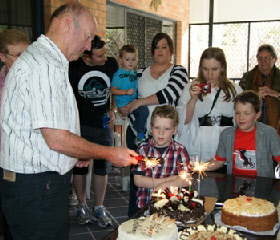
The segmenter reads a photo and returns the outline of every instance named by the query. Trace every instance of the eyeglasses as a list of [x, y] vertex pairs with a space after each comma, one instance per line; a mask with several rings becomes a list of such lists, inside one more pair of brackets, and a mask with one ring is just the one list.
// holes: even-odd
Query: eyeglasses
[[21, 54], [22, 53], [14, 54], [6, 53], [4, 54], [9, 55], [15, 58], [18, 58]]
[[259, 62], [263, 62], [263, 61], [267, 62], [272, 60], [274, 58], [272, 57], [257, 57], [257, 59]]

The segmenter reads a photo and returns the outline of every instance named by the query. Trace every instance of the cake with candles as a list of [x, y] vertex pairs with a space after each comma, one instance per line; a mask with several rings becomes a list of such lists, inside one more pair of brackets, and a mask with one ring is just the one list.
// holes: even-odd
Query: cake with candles
[[253, 231], [268, 231], [273, 230], [276, 223], [278, 223], [278, 214], [276, 209], [274, 205], [270, 202], [266, 200], [253, 197], [243, 196], [239, 196], [238, 198], [230, 199], [226, 200], [223, 205], [221, 219], [224, 224], [234, 226], [241, 226]]
[[182, 191], [179, 191], [180, 188], [176, 187], [171, 187], [164, 190], [165, 191], [154, 192], [151, 197], [150, 213], [152, 214], [156, 213], [162, 216], [168, 216], [173, 219], [184, 224], [191, 222], [195, 222], [201, 219], [205, 216], [205, 210], [204, 205], [205, 201], [204, 197], [199, 197], [197, 191], [187, 191], [187, 189], [183, 188]]
[[159, 216], [155, 214], [148, 217], [143, 217], [136, 219], [131, 219], [121, 224], [118, 229], [118, 236], [117, 240], [144, 240], [148, 239], [159, 240], [178, 240], [178, 229], [175, 223], [175, 221], [170, 219], [169, 217]]
[[240, 240], [247, 239], [242, 236], [242, 234], [235, 231], [229, 228], [224, 227], [221, 227], [217, 225], [200, 225], [196, 227], [186, 228], [183, 231], [179, 232], [178, 240], [195, 240], [199, 239], [202, 240], [202, 239], [209, 240]]

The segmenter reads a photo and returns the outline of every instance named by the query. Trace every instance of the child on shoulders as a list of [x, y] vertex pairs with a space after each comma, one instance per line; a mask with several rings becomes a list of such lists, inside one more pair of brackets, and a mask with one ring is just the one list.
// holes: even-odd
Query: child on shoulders
[[275, 129], [269, 126], [259, 122], [257, 120], [261, 115], [261, 108], [262, 102], [258, 94], [253, 91], [249, 90], [238, 95], [235, 99], [234, 107], [235, 109], [235, 116], [236, 126], [230, 127], [222, 131], [220, 138], [218, 147], [215, 158], [209, 161], [209, 165], [207, 171], [213, 171], [223, 166], [225, 161], [227, 164], [227, 173], [229, 174], [255, 176], [275, 178], [274, 167], [274, 159], [280, 166], [280, 139]]
[[[120, 68], [114, 75], [111, 85], [111, 92], [115, 97], [118, 108], [125, 106], [137, 98], [137, 74], [134, 70], [138, 62], [138, 51], [134, 45], [124, 45], [120, 51], [119, 58], [120, 63], [122, 68]], [[149, 110], [148, 110], [147, 106], [141, 106], [132, 112], [135, 117], [134, 128], [137, 132], [136, 145], [141, 142], [144, 138], [145, 128], [147, 118], [149, 114]]]
[[151, 117], [151, 134], [152, 138], [148, 139], [147, 142], [142, 143], [138, 149], [138, 154], [148, 157], [164, 159], [160, 165], [155, 166], [153, 169], [147, 168], [144, 162], [140, 163], [132, 169], [134, 176], [134, 184], [138, 187], [137, 196], [137, 207], [141, 208], [150, 202], [150, 197], [153, 190], [165, 189], [171, 186], [184, 187], [188, 186], [188, 181], [183, 181], [178, 177], [178, 173], [184, 170], [185, 171], [190, 172], [189, 165], [189, 156], [184, 146], [174, 141], [173, 137], [177, 132], [179, 119], [178, 114], [174, 107], [169, 105], [165, 105], [156, 107]]

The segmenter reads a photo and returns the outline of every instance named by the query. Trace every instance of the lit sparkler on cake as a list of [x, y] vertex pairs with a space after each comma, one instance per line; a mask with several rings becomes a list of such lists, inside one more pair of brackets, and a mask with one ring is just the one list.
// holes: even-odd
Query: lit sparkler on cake
[[204, 172], [206, 171], [208, 166], [209, 166], [209, 162], [200, 162], [197, 157], [195, 161], [191, 161], [191, 169], [193, 173], [197, 173], [198, 175], [198, 180], [197, 178], [198, 184], [198, 195], [200, 192], [200, 187], [201, 177], [203, 180], [203, 175], [207, 176], [208, 175]]
[[180, 171], [178, 176], [181, 178], [181, 185], [180, 189], [182, 190], [182, 187], [183, 181], [188, 181], [189, 183], [189, 188], [191, 191], [192, 178], [190, 177], [190, 173], [185, 170], [182, 170], [181, 173]]

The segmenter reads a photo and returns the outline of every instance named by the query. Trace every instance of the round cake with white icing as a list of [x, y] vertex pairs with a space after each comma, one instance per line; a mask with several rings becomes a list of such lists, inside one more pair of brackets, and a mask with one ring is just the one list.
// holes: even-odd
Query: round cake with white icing
[[156, 213], [163, 216], [168, 216], [173, 219], [184, 224], [190, 222], [194, 222], [200, 219], [205, 216], [205, 210], [204, 205], [205, 201], [204, 197], [199, 197], [197, 191], [188, 191], [184, 188], [179, 192], [177, 187], [170, 187], [170, 189], [167, 189], [159, 194], [157, 192], [152, 195], [151, 201], [150, 212], [151, 214]]
[[268, 231], [273, 230], [276, 223], [278, 223], [278, 214], [276, 209], [274, 205], [270, 202], [266, 200], [253, 197], [243, 196], [239, 196], [238, 198], [230, 199], [224, 202], [222, 210], [222, 222], [227, 225], [237, 226], [241, 226], [253, 231]]
[[158, 216], [155, 214], [148, 217], [143, 217], [136, 219], [131, 219], [121, 224], [118, 229], [118, 236], [117, 240], [149, 240], [177, 240], [178, 236], [178, 229], [176, 225], [174, 220], [172, 220], [168, 217]]
[[198, 240], [196, 239], [203, 240], [214, 240], [212, 239], [219, 240], [242, 240], [247, 238], [243, 238], [241, 234], [231, 229], [225, 227], [221, 227], [216, 225], [210, 225], [206, 226], [202, 225], [197, 226], [199, 227], [193, 227], [184, 229], [184, 230], [179, 233], [178, 240]]

